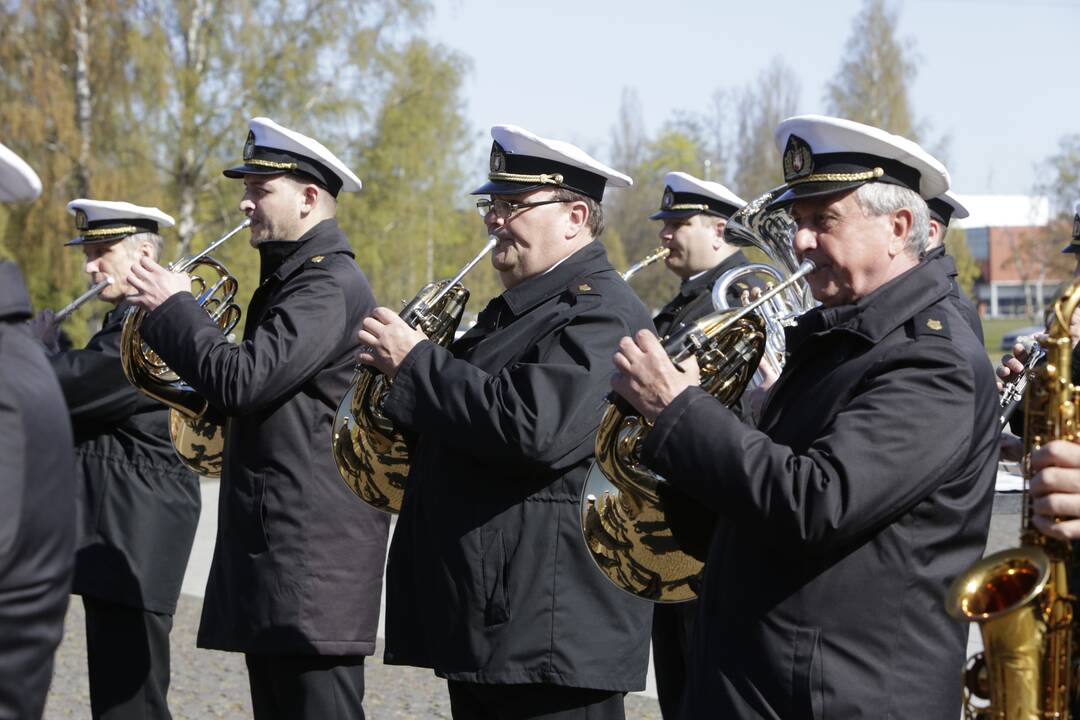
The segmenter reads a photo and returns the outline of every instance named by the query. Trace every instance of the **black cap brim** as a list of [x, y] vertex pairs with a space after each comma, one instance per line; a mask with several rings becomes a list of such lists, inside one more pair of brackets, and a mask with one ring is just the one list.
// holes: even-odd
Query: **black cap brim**
[[228, 178], [233, 179], [241, 179], [247, 175], [281, 175], [286, 174], [290, 171], [262, 166], [246, 164], [236, 166], [223, 170], [223, 175]]
[[470, 193], [470, 195], [513, 195], [520, 194], [543, 188], [549, 188], [553, 189], [557, 187], [549, 184], [525, 184], [502, 181], [489, 181]]
[[779, 207], [786, 207], [799, 200], [842, 193], [855, 189], [862, 185], [866, 184], [866, 181], [832, 181], [830, 182], [821, 182], [805, 183], [790, 187], [781, 195], [768, 204], [770, 208]]
[[1062, 254], [1076, 254], [1080, 253], [1080, 243], [1074, 243], [1076, 242], [1068, 244], [1062, 251], [1061, 250]]

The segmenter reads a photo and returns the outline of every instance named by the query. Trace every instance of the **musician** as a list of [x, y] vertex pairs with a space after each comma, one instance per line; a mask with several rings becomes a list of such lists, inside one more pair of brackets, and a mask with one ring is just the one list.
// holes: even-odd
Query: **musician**
[[121, 366], [121, 327], [130, 306], [125, 297], [132, 290], [126, 281], [129, 268], [141, 257], [157, 259], [162, 241], [159, 228], [174, 226], [174, 220], [159, 209], [122, 202], [77, 199], [67, 204], [80, 235], [66, 244], [81, 249], [86, 259], [85, 270], [91, 283], [114, 279], [97, 297], [114, 306], [85, 348], [60, 352], [54, 343], [56, 327], [49, 312], [38, 315], [33, 330], [53, 352], [49, 359], [63, 389], [75, 435], [76, 465], [82, 502], [73, 592], [83, 597], [92, 717], [99, 718], [170, 718], [167, 696], [170, 679], [170, 631], [198, 521], [201, 501], [198, 478], [179, 461], [170, 442], [167, 408], [136, 390], [126, 379]]
[[242, 342], [231, 344], [191, 294], [188, 277], [146, 260], [132, 269], [133, 302], [150, 311], [141, 327], [142, 338], [226, 419], [218, 532], [198, 636], [199, 647], [245, 653], [255, 719], [363, 718], [364, 657], [374, 651], [389, 517], [365, 506], [342, 481], [328, 446], [335, 409], [352, 379], [357, 328], [375, 306], [372, 292], [335, 217], [338, 193], [360, 191], [360, 179], [321, 143], [265, 118], [253, 118], [241, 163], [223, 173], [244, 183], [240, 209], [252, 220], [250, 242], [260, 255], [260, 284], [249, 305]]
[[[664, 178], [665, 186], [659, 210], [649, 218], [663, 222], [659, 235], [662, 245], [670, 251], [664, 263], [681, 281], [680, 292], [652, 319], [657, 335], [661, 337], [714, 311], [711, 292], [714, 283], [729, 270], [750, 263], [739, 248], [724, 241], [724, 229], [730, 216], [746, 203], [726, 187], [718, 183], [702, 180], [683, 172], [670, 172]], [[686, 681], [689, 647], [697, 605], [695, 601], [672, 604], [658, 604], [654, 607], [652, 637], [653, 662], [661, 711], [665, 718], [677, 718]], [[703, 561], [715, 518], [712, 512], [680, 494], [671, 493], [667, 500], [672, 523], [682, 523], [683, 548]], [[730, 285], [729, 304], [733, 307], [741, 305], [741, 294], [750, 292], [752, 286], [743, 279]], [[701, 536], [701, 544], [692, 546], [689, 541], [696, 535]], [[749, 408], [741, 408], [743, 417], [750, 417]], [[703, 528], [695, 534], [693, 527]]]
[[428, 667], [447, 679], [453, 718], [623, 718], [623, 693], [644, 687], [651, 605], [614, 587], [593, 564], [580, 534], [579, 502], [612, 372], [607, 357], [622, 335], [650, 326], [646, 309], [611, 266], [599, 238], [604, 228], [601, 203], [606, 186], [627, 187], [632, 181], [568, 143], [546, 139], [513, 125], [492, 127], [489, 181], [474, 191], [488, 232], [499, 240], [491, 257], [505, 290], [480, 313], [477, 324], [447, 350], [431, 342], [387, 308], [379, 308], [363, 323], [361, 360], [395, 379], [383, 409], [394, 422], [416, 434], [402, 507], [389, 554], [385, 663]]
[[[37, 341], [29, 333], [26, 324], [31, 315], [27, 289], [17, 265], [0, 261], [0, 459], [0, 678], [0, 717], [21, 720], [38, 720], [42, 715], [53, 670], [53, 656], [63, 636], [63, 621], [68, 604], [75, 546], [76, 490], [71, 427], [60, 388]], [[0, 143], [0, 202], [28, 202], [40, 196], [42, 183], [32, 168], [7, 147]]]
[[982, 553], [988, 527], [996, 465], [996, 399], [992, 369], [979, 342], [950, 299], [951, 281], [940, 263], [919, 263], [927, 238], [928, 212], [923, 198], [936, 197], [948, 188], [947, 171], [915, 143], [869, 126], [819, 115], [784, 120], [775, 133], [789, 189], [778, 201], [789, 204], [798, 229], [794, 242], [799, 257], [817, 263], [808, 283], [821, 306], [802, 315], [787, 335], [788, 361], [767, 402], [758, 430], [746, 427], [731, 411], [697, 387], [698, 368], [692, 358], [677, 370], [650, 332], [621, 341], [614, 388], [655, 424], [642, 452], [644, 463], [721, 515], [706, 564], [684, 718], [865, 717], [958, 718], [967, 627], [948, 618], [943, 605], [948, 583]]
[[948, 192], [927, 201], [930, 218], [930, 226], [927, 247], [923, 260], [941, 262], [952, 279], [952, 288], [951, 295], [961, 314], [980, 342], [985, 343], [981, 320], [977, 309], [961, 288], [957, 280], [957, 271], [955, 260], [946, 254], [945, 239], [951, 219], [962, 219], [969, 216], [968, 211], [956, 197]]

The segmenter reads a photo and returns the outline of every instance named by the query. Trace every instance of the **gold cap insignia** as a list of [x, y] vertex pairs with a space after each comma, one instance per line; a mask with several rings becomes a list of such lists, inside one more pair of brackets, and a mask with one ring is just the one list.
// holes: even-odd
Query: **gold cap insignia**
[[578, 289], [581, 292], [587, 292], [591, 290], [592, 289], [590, 285], [586, 283], [583, 283], [579, 284]]
[[1080, 241], [1080, 215], [1076, 215], [1074, 218], [1073, 231], [1073, 238]]
[[76, 228], [81, 231], [87, 230], [89, 226], [88, 222], [88, 218], [86, 214], [82, 209], [76, 210], [75, 219]]
[[801, 138], [794, 134], [789, 137], [783, 156], [783, 165], [785, 181], [789, 182], [796, 179], [808, 176], [813, 173], [813, 158], [810, 146]]
[[315, 263], [321, 263], [324, 259], [325, 256], [319, 255], [318, 255], [311, 258], [311, 261]]
[[661, 209], [664, 210], [669, 210], [674, 203], [674, 194], [670, 186], [666, 187], [662, 196]]
[[493, 142], [490, 155], [489, 162], [490, 172], [503, 172], [506, 167], [506, 156], [504, 150], [497, 142]]
[[936, 331], [940, 331], [943, 326], [941, 322], [935, 319], [928, 319], [926, 325], [930, 329]]
[[245, 161], [250, 160], [254, 157], [255, 149], [255, 136], [253, 131], [249, 130], [243, 149], [243, 158]]

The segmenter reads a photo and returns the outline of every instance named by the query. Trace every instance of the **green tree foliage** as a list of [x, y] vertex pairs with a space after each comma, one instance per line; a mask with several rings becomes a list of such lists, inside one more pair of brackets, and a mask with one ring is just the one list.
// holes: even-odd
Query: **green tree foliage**
[[[239, 222], [240, 183], [222, 178], [221, 169], [239, 160], [249, 117], [264, 115], [321, 140], [366, 182], [362, 194], [341, 197], [341, 222], [362, 260], [377, 264], [368, 271], [378, 298], [414, 294], [403, 285], [440, 273], [463, 253], [466, 233], [460, 191], [460, 151], [467, 135], [458, 98], [466, 61], [421, 39], [430, 7], [428, 0], [78, 0], [43, 0], [0, 5], [0, 138], [37, 168], [46, 190], [32, 206], [0, 209], [0, 252], [21, 262], [36, 307], [59, 307], [86, 286], [81, 252], [61, 247], [73, 228], [64, 204], [79, 194], [158, 206], [178, 219], [176, 231], [166, 231], [165, 261], [203, 247]], [[219, 256], [239, 278], [244, 302], [256, 286], [258, 258], [240, 235], [224, 247]], [[382, 224], [364, 219], [367, 213], [404, 223], [384, 253], [371, 250], [386, 239]], [[85, 7], [85, 72], [80, 76], [80, 6]], [[396, 252], [415, 260], [398, 273]], [[77, 339], [84, 339], [91, 328], [70, 326]], [[91, 108], [89, 126], [82, 122], [83, 99]], [[92, 302], [82, 316], [101, 313], [103, 306]], [[474, 214], [471, 233], [483, 239]]]
[[974, 298], [974, 284], [982, 274], [980, 266], [975, 260], [966, 242], [966, 233], [961, 227], [953, 226], [948, 229], [944, 242], [947, 254], [954, 258], [957, 268], [957, 281], [960, 287], [970, 298]]
[[914, 60], [909, 57], [912, 51], [911, 42], [899, 39], [896, 34], [899, 12], [884, 0], [865, 0], [862, 10], [853, 21], [851, 34], [846, 44], [847, 50], [835, 77], [827, 86], [825, 101], [830, 114], [871, 125], [917, 141], [918, 133], [908, 91], [917, 71]]

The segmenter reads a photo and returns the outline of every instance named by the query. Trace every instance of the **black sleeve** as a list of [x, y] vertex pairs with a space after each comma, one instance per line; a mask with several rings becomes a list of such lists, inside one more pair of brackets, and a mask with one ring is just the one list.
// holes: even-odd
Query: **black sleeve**
[[740, 422], [736, 415], [698, 387], [685, 390], [662, 412], [645, 444], [643, 458], [647, 465], [695, 498], [731, 518], [758, 520], [780, 537], [805, 546], [843, 543], [859, 537], [905, 512], [958, 472], [975, 438], [975, 382], [973, 370], [945, 343], [919, 343], [919, 353], [902, 347], [880, 362], [862, 383], [860, 391], [800, 454]]
[[[0, 472], [0, 497], [4, 498], [0, 504], [0, 561], [10, 552], [17, 537], [22, 519], [23, 500], [26, 477], [26, 462], [25, 451], [29, 446], [19, 405], [14, 400], [15, 394], [12, 388], [5, 386], [15, 378], [4, 376], [0, 378], [0, 457], [4, 458]], [[0, 562], [0, 567], [6, 564]]]
[[118, 330], [99, 334], [92, 338], [84, 349], [63, 351], [48, 358], [58, 379], [74, 425], [93, 423], [116, 423], [131, 415], [135, 410], [140, 398], [139, 391], [130, 384], [123, 372], [120, 358], [119, 345], [120, 334]]
[[141, 328], [143, 338], [175, 372], [224, 414], [234, 416], [255, 413], [296, 393], [297, 389], [327, 365], [338, 349], [346, 331], [346, 310], [344, 293], [333, 275], [323, 270], [307, 270], [283, 286], [265, 317], [241, 344], [230, 343], [190, 293], [177, 293], [147, 316]]
[[423, 435], [436, 433], [445, 441], [479, 456], [513, 460], [522, 459], [556, 468], [579, 462], [581, 454], [571, 452], [590, 440], [601, 418], [613, 368], [611, 358], [620, 339], [631, 332], [625, 321], [603, 309], [599, 303], [569, 320], [545, 354], [532, 362], [518, 362], [492, 375], [430, 342], [422, 342], [411, 351], [400, 368], [384, 407], [390, 418]]

